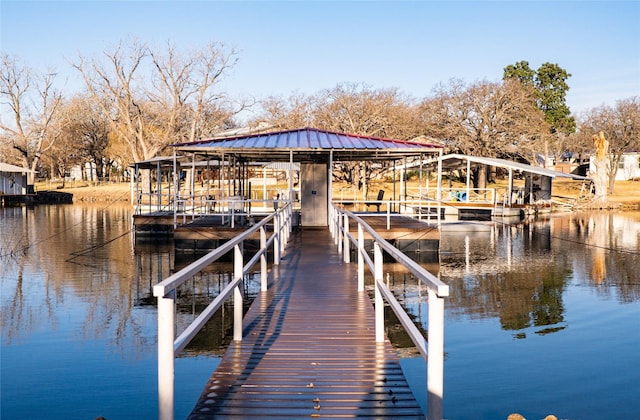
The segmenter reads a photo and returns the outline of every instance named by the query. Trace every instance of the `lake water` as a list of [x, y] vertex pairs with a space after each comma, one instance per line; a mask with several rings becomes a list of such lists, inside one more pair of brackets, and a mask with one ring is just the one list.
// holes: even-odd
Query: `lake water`
[[[499, 223], [484, 232], [451, 232], [443, 236], [439, 255], [420, 255], [426, 266], [451, 287], [451, 296], [446, 299], [444, 413], [447, 419], [505, 419], [509, 413], [520, 412], [528, 419], [540, 419], [549, 414], [568, 419], [640, 418], [640, 213], [570, 214], [516, 224]], [[130, 419], [157, 418], [156, 313], [151, 286], [195, 258], [192, 254], [175, 254], [170, 240], [134, 245], [130, 207], [116, 204], [99, 206], [82, 205], [0, 209], [0, 284], [2, 343], [0, 359], [1, 419]], [[229, 338], [228, 319], [223, 313], [186, 353], [176, 361], [176, 418], [184, 418], [191, 410]], [[411, 313], [426, 327], [427, 306], [419, 300], [425, 293], [408, 274], [390, 271], [388, 280]], [[425, 362], [409, 356], [402, 361], [418, 397], [424, 401]], [[222, 264], [194, 279], [210, 294], [226, 283], [228, 267]], [[179, 324], [184, 325], [202, 307], [201, 296], [186, 294], [180, 305]], [[400, 347], [405, 340], [390, 325], [388, 331]], [[250, 295], [256, 291], [253, 280], [246, 287]]]

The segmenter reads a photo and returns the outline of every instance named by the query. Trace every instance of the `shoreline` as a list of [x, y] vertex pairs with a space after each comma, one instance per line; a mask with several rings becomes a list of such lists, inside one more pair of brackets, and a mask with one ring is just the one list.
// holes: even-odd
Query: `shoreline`
[[[51, 189], [52, 185], [38, 185], [37, 192], [51, 191], [57, 191], [72, 194], [74, 203], [123, 202], [130, 202], [131, 198], [130, 184], [127, 181], [122, 183], [112, 183], [94, 186], [85, 183], [68, 187], [57, 189]], [[587, 204], [581, 209], [586, 210], [614, 210], [631, 211], [640, 210], [640, 182], [634, 181], [617, 182], [613, 195], [610, 196], [607, 203], [589, 205]], [[560, 197], [564, 199], [576, 199], [580, 191], [575, 189], [575, 185], [558, 182], [554, 184], [556, 195], [553, 197]]]

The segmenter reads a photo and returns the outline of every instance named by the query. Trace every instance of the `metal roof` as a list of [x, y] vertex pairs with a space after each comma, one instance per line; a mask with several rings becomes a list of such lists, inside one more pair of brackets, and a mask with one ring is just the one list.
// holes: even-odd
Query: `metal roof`
[[0, 162], [0, 173], [24, 173], [22, 174], [31, 173], [37, 173], [37, 171], [35, 171], [21, 167], [13, 165], [6, 163]]
[[525, 172], [547, 176], [553, 178], [558, 177], [562, 177], [580, 180], [590, 179], [586, 177], [557, 171], [545, 168], [530, 165], [518, 162], [496, 158], [470, 156], [458, 154], [449, 154], [439, 158], [442, 162], [443, 169], [457, 169], [466, 167], [466, 161], [477, 164], [482, 164]]
[[433, 153], [440, 150], [442, 146], [430, 144], [327, 131], [311, 128], [298, 129], [225, 138], [202, 140], [197, 142], [173, 144], [177, 151], [205, 154], [211, 156], [236, 155], [248, 160], [289, 161], [292, 154], [294, 161], [313, 161], [326, 159], [331, 151], [334, 161], [375, 160], [396, 159], [407, 156], [418, 156], [425, 153]]

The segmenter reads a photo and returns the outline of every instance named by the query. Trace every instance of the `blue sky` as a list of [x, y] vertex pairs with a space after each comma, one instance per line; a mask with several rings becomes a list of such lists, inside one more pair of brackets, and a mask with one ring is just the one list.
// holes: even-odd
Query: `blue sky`
[[457, 77], [467, 82], [499, 80], [506, 65], [526, 59], [535, 70], [544, 62], [556, 63], [571, 73], [567, 103], [576, 115], [590, 108], [640, 94], [640, 2], [554, 1], [341, 1], [258, 1], [106, 1], [45, 2], [1, 0], [1, 46], [3, 52], [18, 56], [39, 71], [56, 70], [68, 90], [78, 89], [82, 83], [68, 61], [76, 61], [79, 55], [96, 56], [121, 40], [133, 37], [159, 46], [169, 40], [186, 49], [201, 47], [214, 40], [238, 51], [239, 64], [225, 78], [223, 88], [229, 95], [237, 97], [250, 95], [259, 99], [271, 95], [287, 97], [296, 92], [312, 94], [345, 82], [363, 83], [373, 88], [396, 88], [418, 99], [431, 95], [436, 85]]

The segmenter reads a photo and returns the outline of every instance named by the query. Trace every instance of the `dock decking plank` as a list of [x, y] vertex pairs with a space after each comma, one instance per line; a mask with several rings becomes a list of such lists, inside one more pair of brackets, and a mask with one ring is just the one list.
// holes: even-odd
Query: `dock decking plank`
[[342, 263], [328, 232], [323, 230], [304, 230], [293, 236], [283, 261], [270, 272], [270, 291], [258, 295], [244, 319], [243, 342], [232, 342], [220, 364], [209, 380], [190, 416], [190, 420], [229, 418], [276, 418], [361, 417], [424, 418], [423, 414], [404, 377], [395, 351], [387, 339], [384, 343], [375, 343], [374, 309], [366, 292], [356, 292], [356, 267]]

